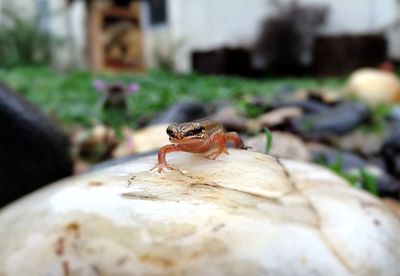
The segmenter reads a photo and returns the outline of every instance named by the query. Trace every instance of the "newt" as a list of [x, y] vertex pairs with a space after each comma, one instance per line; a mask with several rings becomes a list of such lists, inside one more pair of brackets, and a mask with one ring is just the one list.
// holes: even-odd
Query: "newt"
[[229, 141], [233, 142], [235, 148], [243, 149], [247, 149], [239, 135], [235, 132], [225, 132], [221, 124], [212, 120], [204, 119], [196, 121], [176, 124], [172, 124], [167, 127], [166, 132], [169, 137], [170, 144], [161, 147], [158, 153], [158, 162], [152, 170], [158, 169], [156, 170], [161, 173], [164, 169], [177, 170], [175, 167], [167, 163], [166, 158], [167, 153], [180, 151], [194, 153], [205, 153], [207, 158], [211, 159], [215, 159], [223, 153], [228, 154], [226, 143]]

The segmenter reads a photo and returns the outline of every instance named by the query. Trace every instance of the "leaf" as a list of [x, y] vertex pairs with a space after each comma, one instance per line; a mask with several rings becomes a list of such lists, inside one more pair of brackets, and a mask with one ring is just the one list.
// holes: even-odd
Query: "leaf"
[[377, 181], [376, 177], [364, 169], [360, 169], [360, 174], [364, 187], [372, 194], [376, 196], [378, 196], [378, 188]]
[[270, 150], [272, 146], [272, 142], [273, 138], [272, 132], [267, 128], [264, 128], [264, 132], [266, 136], [266, 142], [265, 153], [268, 154], [269, 154]]

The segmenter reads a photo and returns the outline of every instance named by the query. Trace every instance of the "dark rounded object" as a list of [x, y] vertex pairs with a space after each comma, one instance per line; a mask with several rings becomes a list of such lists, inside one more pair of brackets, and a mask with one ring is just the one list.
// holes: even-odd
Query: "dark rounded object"
[[394, 107], [390, 113], [388, 117], [389, 120], [395, 122], [400, 123], [400, 105], [398, 105]]
[[388, 135], [380, 152], [383, 157], [385, 161], [388, 172], [398, 178], [400, 178], [400, 124], [394, 123], [388, 127], [389, 131], [389, 135]]
[[208, 114], [207, 110], [204, 104], [194, 101], [183, 101], [175, 104], [170, 107], [164, 112], [161, 113], [152, 120], [151, 120], [150, 124], [173, 123], [180, 123], [187, 122], [206, 117]]
[[352, 152], [341, 151], [334, 148], [326, 147], [321, 147], [317, 149], [310, 149], [310, 151], [312, 158], [315, 162], [322, 162], [323, 164], [331, 166], [340, 163], [340, 164], [344, 170], [350, 170], [364, 167], [366, 164], [365, 160], [360, 156]]
[[303, 132], [316, 137], [323, 138], [328, 138], [332, 135], [343, 135], [348, 133], [355, 129], [368, 118], [369, 110], [365, 104], [353, 102], [355, 103], [343, 103], [326, 110], [322, 112], [305, 116], [293, 121], [296, 130], [297, 130], [301, 133]]
[[290, 107], [296, 107], [301, 109], [304, 113], [308, 114], [312, 114], [325, 112], [329, 111], [330, 107], [325, 104], [319, 102], [314, 100], [293, 100], [289, 101], [277, 101], [275, 104], [275, 108]]
[[56, 124], [23, 98], [4, 85], [0, 83], [0, 125], [2, 129], [0, 136], [0, 207], [22, 196], [58, 179], [71, 175], [73, 171], [73, 164], [69, 151], [69, 145], [68, 140]]

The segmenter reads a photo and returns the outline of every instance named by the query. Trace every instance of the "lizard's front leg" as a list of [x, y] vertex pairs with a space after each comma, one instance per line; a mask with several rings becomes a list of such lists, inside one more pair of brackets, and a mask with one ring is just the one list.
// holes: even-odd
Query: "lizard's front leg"
[[152, 171], [156, 169], [160, 173], [163, 169], [179, 170], [166, 162], [166, 154], [171, 152], [182, 151], [182, 150], [178, 144], [170, 144], [162, 147], [160, 149], [158, 153], [158, 163], [150, 170]]
[[212, 143], [216, 145], [216, 147], [207, 154], [207, 158], [212, 159], [216, 159], [220, 154], [224, 153], [228, 154], [227, 148], [226, 146], [226, 142], [223, 130], [219, 130], [212, 134], [210, 138], [210, 143]]

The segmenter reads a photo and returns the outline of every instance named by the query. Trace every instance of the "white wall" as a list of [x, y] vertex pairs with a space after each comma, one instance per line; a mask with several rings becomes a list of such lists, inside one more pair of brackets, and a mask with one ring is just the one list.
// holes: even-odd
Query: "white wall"
[[257, 35], [261, 21], [265, 18], [268, 13], [268, 8], [267, 1], [263, 0], [252, 0], [248, 1], [238, 0], [204, 0], [200, 1], [194, 0], [170, 0], [170, 8], [169, 13], [171, 33], [171, 39], [182, 44], [177, 54], [177, 67], [178, 71], [190, 71], [191, 67], [190, 62], [190, 55], [193, 50], [203, 50], [226, 46], [246, 46], [252, 44]]
[[328, 5], [330, 11], [325, 26], [321, 28], [321, 33], [329, 35], [346, 34], [367, 34], [373, 32], [378, 32], [384, 30], [395, 22], [396, 18], [399, 14], [399, 7], [395, 0], [301, 0], [305, 3], [319, 3]]
[[55, 39], [61, 39], [61, 43], [53, 49], [56, 65], [62, 69], [70, 67], [86, 67], [86, 56], [85, 52], [86, 46], [86, 32], [85, 28], [86, 24], [86, 20], [85, 1], [76, 1], [69, 7], [66, 6], [66, 0], [48, 0], [50, 8], [50, 29]]

